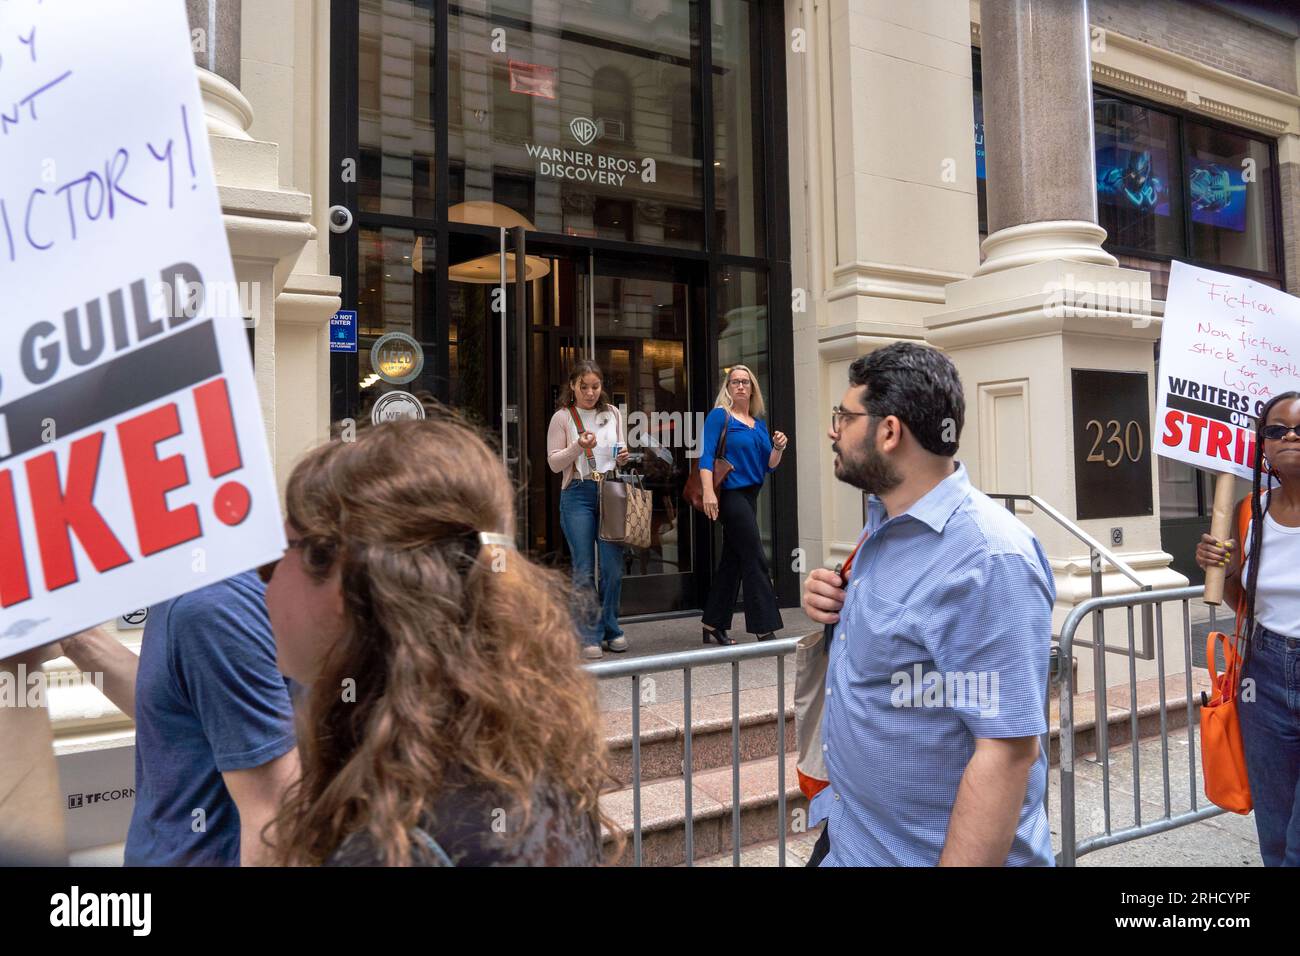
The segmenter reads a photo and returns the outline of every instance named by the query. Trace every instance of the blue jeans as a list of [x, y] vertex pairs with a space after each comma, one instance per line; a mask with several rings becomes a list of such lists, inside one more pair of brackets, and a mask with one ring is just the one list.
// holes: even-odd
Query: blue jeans
[[1258, 626], [1250, 645], [1242, 680], [1253, 679], [1255, 700], [1240, 699], [1238, 706], [1248, 775], [1262, 859], [1266, 866], [1300, 867], [1300, 639], [1287, 638]]
[[[561, 525], [572, 556], [573, 579], [583, 603], [577, 614], [579, 632], [585, 644], [598, 645], [624, 635], [618, 623], [623, 572], [623, 546], [599, 540], [599, 488], [596, 482], [575, 480], [561, 493], [560, 504]], [[594, 575], [595, 552], [599, 546], [599, 597], [597, 601]]]

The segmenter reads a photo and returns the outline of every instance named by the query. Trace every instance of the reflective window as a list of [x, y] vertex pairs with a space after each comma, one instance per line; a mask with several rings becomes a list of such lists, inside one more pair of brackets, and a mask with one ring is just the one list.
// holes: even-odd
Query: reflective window
[[757, 112], [761, 88], [760, 65], [761, 42], [758, 9], [746, 0], [715, 0], [712, 7], [714, 20], [712, 28], [715, 202], [719, 248], [728, 252], [754, 256], [764, 255], [763, 180], [764, 170], [763, 157], [762, 116]]
[[1273, 175], [1269, 150], [1264, 142], [1241, 135], [1188, 121], [1185, 125], [1186, 158], [1190, 209], [1192, 258], [1240, 268], [1268, 272], [1277, 271], [1273, 221]]
[[1139, 105], [1104, 96], [1094, 97], [1096, 173], [1098, 221], [1107, 231], [1109, 245], [1165, 255], [1183, 255], [1183, 191], [1175, 121], [1170, 115]]
[[982, 79], [979, 64], [978, 52], [975, 54], [973, 67], [974, 89], [974, 132], [977, 199], [979, 226], [981, 232], [987, 233], [987, 196], [985, 166], [984, 125], [982, 94]]
[[359, 211], [404, 215], [433, 216], [435, 159], [434, 120], [436, 109], [433, 75], [435, 39], [432, 0], [361, 0], [359, 13], [358, 102], [359, 108], [357, 174]]
[[539, 231], [695, 248], [702, 247], [703, 178], [697, 137], [682, 135], [683, 124], [699, 124], [694, 98], [681, 99], [681, 89], [690, 90], [698, 56], [698, 14], [695, 2], [675, 0], [630, 4], [613, 0], [539, 5], [467, 0], [451, 8], [449, 20], [450, 69], [449, 159], [455, 178], [451, 203], [491, 203], [523, 215]]

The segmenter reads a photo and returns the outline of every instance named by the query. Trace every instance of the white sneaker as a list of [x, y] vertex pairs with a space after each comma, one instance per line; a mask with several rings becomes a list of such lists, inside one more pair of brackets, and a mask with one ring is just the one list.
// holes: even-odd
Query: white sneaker
[[628, 643], [625, 636], [620, 636], [604, 642], [604, 648], [613, 652], [625, 652], [628, 648]]
[[584, 645], [582, 652], [582, 656], [586, 659], [601, 659], [603, 656], [602, 648], [598, 645]]

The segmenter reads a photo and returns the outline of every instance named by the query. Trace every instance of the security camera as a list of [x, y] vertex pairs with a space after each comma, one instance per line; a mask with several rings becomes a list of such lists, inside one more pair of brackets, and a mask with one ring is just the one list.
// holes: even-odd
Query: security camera
[[341, 205], [335, 205], [330, 208], [328, 215], [329, 227], [331, 232], [338, 234], [346, 233], [351, 228], [353, 221], [353, 215], [349, 209]]

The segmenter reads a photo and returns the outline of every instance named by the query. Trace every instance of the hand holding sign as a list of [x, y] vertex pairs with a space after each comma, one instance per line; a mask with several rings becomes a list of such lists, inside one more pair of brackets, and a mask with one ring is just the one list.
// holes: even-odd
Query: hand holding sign
[[[1171, 268], [1161, 340], [1156, 452], [1163, 456], [1220, 473], [1216, 483], [1210, 535], [1217, 542], [1234, 537], [1232, 474], [1251, 480], [1257, 455], [1254, 422], [1270, 397], [1300, 387], [1300, 300], [1254, 281], [1174, 262]], [[1221, 604], [1224, 568], [1211, 566], [1206, 570], [1205, 603]]]

